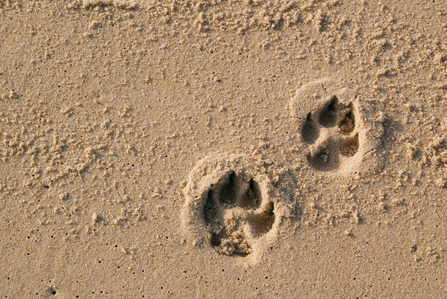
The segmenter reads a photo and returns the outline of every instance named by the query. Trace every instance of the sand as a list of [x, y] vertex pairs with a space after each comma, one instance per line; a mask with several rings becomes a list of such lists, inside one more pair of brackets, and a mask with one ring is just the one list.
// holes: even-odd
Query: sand
[[446, 278], [447, 220], [447, 5], [442, 1], [383, 1], [314, 0], [310, 1], [222, 0], [83, 0], [0, 0], [0, 298], [447, 298]]

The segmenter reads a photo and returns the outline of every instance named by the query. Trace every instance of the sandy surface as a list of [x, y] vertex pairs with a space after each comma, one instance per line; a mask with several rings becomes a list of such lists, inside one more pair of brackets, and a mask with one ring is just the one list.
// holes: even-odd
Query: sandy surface
[[1, 298], [256, 298], [372, 298], [387, 297], [446, 298], [447, 210], [447, 5], [442, 1], [350, 1], [178, 0], [160, 1], [88, 0], [48, 1], [0, 0], [0, 292]]

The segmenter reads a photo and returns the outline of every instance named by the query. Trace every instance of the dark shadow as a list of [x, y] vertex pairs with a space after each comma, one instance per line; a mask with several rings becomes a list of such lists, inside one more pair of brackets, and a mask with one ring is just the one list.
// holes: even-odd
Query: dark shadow
[[319, 135], [319, 131], [317, 126], [312, 119], [311, 113], [309, 113], [304, 124], [301, 132], [303, 141], [307, 143], [313, 143], [317, 140]]
[[378, 162], [381, 167], [380, 172], [385, 168], [387, 157], [388, 159], [388, 153], [392, 151], [392, 149], [395, 145], [396, 139], [397, 139], [396, 134], [397, 132], [402, 130], [402, 126], [401, 123], [386, 115], [384, 120], [382, 124], [383, 128], [383, 132], [381, 140], [381, 144], [377, 151], [382, 152], [378, 155], [382, 160]]
[[342, 118], [340, 122], [339, 123], [339, 128], [341, 133], [345, 135], [347, 135], [354, 131], [355, 125], [355, 117], [352, 104], [351, 102], [350, 104], [342, 109], [342, 113], [345, 114], [340, 118]]
[[216, 222], [217, 221], [215, 220], [219, 218], [218, 212], [219, 206], [218, 208], [217, 202], [215, 198], [213, 190], [209, 190], [206, 199], [203, 212], [205, 224], [209, 225]]
[[221, 245], [221, 241], [224, 236], [225, 235], [223, 229], [221, 232], [217, 233], [213, 233], [211, 234], [211, 238], [210, 242], [213, 247], [217, 247]]
[[320, 171], [324, 171], [324, 172], [333, 170], [337, 168], [340, 164], [338, 152], [336, 146], [332, 140], [328, 140], [328, 145], [322, 149], [317, 153], [313, 155], [309, 154], [307, 155], [307, 159], [310, 165], [314, 168]]
[[231, 205], [235, 204], [237, 201], [237, 195], [238, 187], [236, 183], [236, 176], [235, 172], [231, 172], [228, 176], [226, 180], [221, 188], [218, 196], [220, 203], [224, 204]]
[[339, 102], [337, 97], [333, 96], [330, 101], [326, 105], [321, 112], [319, 118], [319, 123], [324, 127], [332, 127], [336, 125], [338, 117], [339, 108]]
[[260, 206], [262, 199], [261, 192], [258, 183], [256, 182], [252, 179], [250, 179], [248, 188], [246, 192], [242, 195], [238, 202], [240, 207], [246, 209], [255, 209]]
[[273, 202], [270, 202], [267, 207], [260, 215], [256, 215], [252, 220], [252, 225], [254, 234], [259, 236], [264, 234], [268, 232], [272, 227], [274, 223], [275, 219], [274, 210], [274, 206]]

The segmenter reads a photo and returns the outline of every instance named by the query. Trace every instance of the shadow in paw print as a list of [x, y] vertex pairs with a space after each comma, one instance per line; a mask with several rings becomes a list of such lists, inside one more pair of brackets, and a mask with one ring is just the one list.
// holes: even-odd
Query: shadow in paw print
[[307, 159], [310, 165], [316, 169], [320, 171], [330, 171], [336, 169], [340, 164], [338, 152], [337, 147], [333, 140], [329, 139], [324, 147], [320, 148], [316, 153], [312, 153], [307, 155]]
[[216, 221], [219, 217], [220, 211], [218, 203], [216, 201], [214, 193], [211, 189], [208, 193], [204, 207], [204, 220], [206, 225], [208, 226], [212, 226]]
[[239, 205], [241, 208], [248, 209], [255, 209], [259, 207], [260, 206], [262, 197], [261, 196], [261, 192], [258, 184], [252, 179], [250, 179], [249, 183], [247, 187], [248, 187], [242, 194], [239, 200]]
[[339, 123], [339, 129], [342, 134], [347, 135], [354, 131], [355, 125], [355, 115], [354, 115], [352, 103], [348, 105], [343, 107], [340, 112], [340, 117], [341, 121]]
[[358, 132], [355, 136], [344, 139], [340, 142], [339, 147], [340, 154], [347, 157], [351, 157], [355, 155], [358, 152], [359, 148], [359, 141]]
[[226, 180], [223, 184], [220, 190], [218, 197], [221, 204], [231, 205], [235, 203], [237, 199], [237, 191], [238, 184], [236, 184], [236, 174], [233, 172], [231, 172]]
[[320, 114], [319, 119], [319, 123], [324, 127], [331, 127], [335, 126], [338, 118], [339, 106], [339, 102], [337, 97], [333, 96], [329, 102], [323, 109]]
[[319, 134], [318, 125], [317, 127], [313, 120], [311, 113], [309, 113], [303, 126], [302, 131], [302, 137], [305, 143], [314, 143], [318, 138]]
[[274, 209], [274, 205], [271, 201], [264, 210], [263, 212], [258, 215], [254, 215], [252, 218], [253, 232], [256, 236], [259, 236], [264, 234], [268, 232], [272, 227], [275, 220]]
[[[395, 146], [397, 138], [398, 133], [402, 131], [403, 127], [402, 123], [392, 118], [388, 115], [386, 115], [382, 125], [383, 125], [383, 134], [381, 137], [381, 152], [391, 152]], [[381, 170], [383, 170], [386, 165], [386, 162], [389, 156], [388, 155], [384, 155], [381, 157], [383, 160], [381, 164], [382, 166]]]
[[214, 186], [207, 193], [203, 213], [204, 221], [211, 235], [210, 244], [220, 253], [228, 255], [233, 255], [246, 256], [252, 252], [252, 245], [253, 239], [261, 236], [269, 231], [272, 227], [275, 220], [274, 209], [274, 204], [271, 202], [262, 206], [262, 196], [260, 188], [257, 182], [252, 178], [248, 179], [238, 175], [234, 172], [231, 172], [225, 176]]
[[211, 235], [211, 244], [213, 247], [217, 247], [221, 245], [221, 241], [223, 237], [224, 239], [224, 231], [222, 230], [218, 233], [214, 233], [214, 231]]

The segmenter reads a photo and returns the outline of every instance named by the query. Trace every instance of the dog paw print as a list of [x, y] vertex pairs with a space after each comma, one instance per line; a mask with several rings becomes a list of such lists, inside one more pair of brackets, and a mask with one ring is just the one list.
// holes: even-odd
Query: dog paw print
[[303, 125], [301, 131], [302, 140], [309, 145], [309, 152], [307, 155], [307, 159], [310, 165], [316, 169], [322, 171], [330, 171], [338, 168], [342, 160], [355, 156], [359, 150], [359, 136], [358, 127], [356, 127], [356, 112], [352, 102], [345, 104], [341, 103], [335, 94], [326, 104], [315, 112], [309, 112]]
[[371, 102], [361, 101], [360, 96], [339, 82], [320, 80], [306, 85], [297, 91], [295, 97], [290, 101], [291, 116], [298, 120], [299, 131], [307, 162], [313, 169], [324, 172], [345, 173], [355, 169], [366, 168], [370, 169], [378, 164], [379, 149], [383, 130], [382, 124], [375, 121], [375, 111]]
[[257, 252], [267, 243], [275, 238], [278, 225], [279, 212], [275, 201], [270, 198], [270, 181], [266, 174], [262, 174], [262, 170], [256, 169], [255, 162], [244, 156], [230, 155], [209, 156], [199, 162], [191, 173], [189, 181], [184, 191], [186, 198], [182, 216], [184, 224], [192, 240], [198, 246], [204, 241], [218, 253], [224, 255], [245, 257]]
[[212, 246], [220, 253], [228, 255], [236, 255], [245, 256], [253, 252], [252, 244], [258, 238], [268, 232], [272, 227], [275, 220], [274, 207], [273, 202], [264, 200], [258, 183], [254, 180], [242, 174], [238, 175], [234, 171], [230, 171], [214, 186], [209, 190], [205, 197], [204, 216], [204, 221], [211, 235], [210, 241]]

